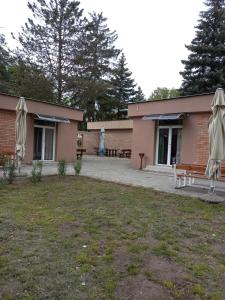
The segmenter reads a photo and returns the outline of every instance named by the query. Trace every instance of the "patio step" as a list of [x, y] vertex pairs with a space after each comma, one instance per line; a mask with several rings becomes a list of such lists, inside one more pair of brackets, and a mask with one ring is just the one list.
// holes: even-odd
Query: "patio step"
[[171, 175], [173, 175], [173, 171], [174, 172], [172, 167], [170, 166], [163, 166], [151, 165], [147, 165], [149, 166], [145, 166], [147, 167], [142, 170], [147, 171], [153, 172], [166, 174]]

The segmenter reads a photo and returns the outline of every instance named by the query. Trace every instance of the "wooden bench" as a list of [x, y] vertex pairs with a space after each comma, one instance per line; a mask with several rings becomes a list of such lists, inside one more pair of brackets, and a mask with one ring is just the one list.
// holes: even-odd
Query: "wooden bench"
[[[208, 180], [210, 179], [205, 175], [206, 166], [204, 165], [190, 164], [180, 164], [176, 165], [173, 165], [174, 169], [175, 188], [182, 188], [187, 186], [191, 186], [195, 183], [195, 179], [199, 179]], [[225, 168], [221, 166], [221, 177], [217, 180], [220, 181], [225, 181]]]
[[94, 147], [94, 150], [97, 156], [99, 156], [99, 148], [98, 147]]
[[77, 148], [77, 159], [82, 159], [83, 155], [84, 152], [85, 154], [86, 150], [87, 149], [83, 149], [79, 148], [78, 150]]
[[109, 157], [116, 157], [117, 155], [117, 153], [118, 149], [112, 149], [106, 148], [106, 150], [105, 155]]
[[122, 149], [120, 153], [119, 152], [119, 157], [126, 158], [131, 158], [131, 149]]

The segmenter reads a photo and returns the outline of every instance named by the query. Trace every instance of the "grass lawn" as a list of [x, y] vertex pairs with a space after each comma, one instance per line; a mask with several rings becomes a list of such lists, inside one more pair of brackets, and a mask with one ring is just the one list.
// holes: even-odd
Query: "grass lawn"
[[157, 192], [150, 189], [136, 188], [79, 177], [69, 177], [62, 179], [51, 177], [36, 185], [30, 183], [16, 184], [0, 187], [0, 299], [98, 299], [138, 299], [142, 300], [196, 299], [210, 299], [214, 300], [225, 299], [225, 204], [212, 205], [203, 203], [196, 199]]

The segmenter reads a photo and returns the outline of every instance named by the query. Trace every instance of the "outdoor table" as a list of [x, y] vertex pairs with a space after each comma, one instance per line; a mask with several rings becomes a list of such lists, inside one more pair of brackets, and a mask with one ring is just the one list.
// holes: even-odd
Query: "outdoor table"
[[86, 149], [77, 149], [77, 159], [82, 159], [83, 153], [87, 152], [86, 151]]

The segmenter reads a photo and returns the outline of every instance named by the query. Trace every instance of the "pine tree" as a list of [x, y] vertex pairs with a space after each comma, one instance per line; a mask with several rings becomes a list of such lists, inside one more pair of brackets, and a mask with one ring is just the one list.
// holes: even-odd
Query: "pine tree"
[[109, 29], [106, 22], [107, 20], [102, 13], [99, 14], [93, 13], [90, 16], [90, 20], [86, 18], [86, 25], [82, 32], [78, 49], [79, 49], [79, 72], [72, 83], [72, 87], [74, 91], [74, 104], [85, 110], [85, 116], [86, 120], [91, 121], [105, 119], [110, 111], [110, 100], [108, 95], [108, 91], [110, 84], [109, 79], [112, 73], [114, 62], [118, 56], [120, 51], [116, 48], [114, 44], [117, 38], [116, 32]]
[[145, 96], [140, 86], [138, 86], [138, 88], [136, 92], [136, 95], [134, 99], [134, 102], [141, 102], [146, 100]]
[[38, 100], [42, 100], [50, 102], [56, 102], [56, 96], [53, 87], [53, 83], [45, 77], [45, 74], [34, 65], [32, 65], [18, 58], [12, 63], [8, 70], [9, 74], [9, 90], [10, 94], [27, 97], [28, 98], [32, 98]]
[[131, 78], [132, 74], [126, 66], [127, 65], [125, 55], [122, 53], [121, 57], [120, 57], [117, 65], [114, 70], [114, 74], [112, 79], [111, 81], [112, 87], [111, 94], [115, 100], [115, 104], [117, 112], [118, 118], [120, 117], [120, 112], [127, 108], [129, 102], [134, 102], [135, 100], [136, 93], [134, 80]]
[[179, 73], [183, 76], [182, 90], [182, 94], [192, 94], [209, 92], [213, 92], [216, 88], [225, 86], [225, 0], [206, 0], [205, 4], [208, 9], [200, 13], [200, 19], [196, 28], [196, 36], [192, 41], [191, 45], [185, 47], [191, 52], [187, 60], [183, 60], [184, 67], [184, 71]]
[[82, 11], [79, 7], [80, 2], [73, 0], [37, 0], [33, 3], [28, 2], [28, 6], [33, 14], [33, 19], [29, 19], [19, 34], [19, 40], [22, 46], [22, 55], [33, 64], [37, 65], [54, 84], [55, 89], [57, 93], [57, 102], [59, 103], [63, 101], [63, 97], [67, 92], [67, 83], [71, 75], [76, 71], [74, 62], [76, 54], [77, 45], [77, 41], [82, 25]]
[[7, 90], [9, 89], [8, 84], [9, 76], [8, 69], [10, 61], [10, 57], [9, 53], [7, 49], [6, 41], [5, 40], [5, 36], [2, 34], [0, 34], [0, 92], [6, 93], [10, 92]]

